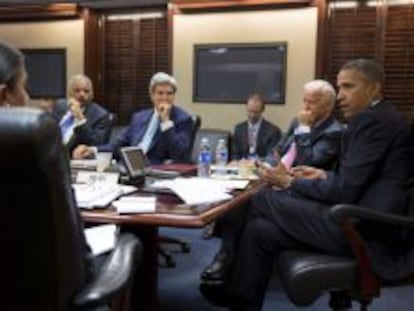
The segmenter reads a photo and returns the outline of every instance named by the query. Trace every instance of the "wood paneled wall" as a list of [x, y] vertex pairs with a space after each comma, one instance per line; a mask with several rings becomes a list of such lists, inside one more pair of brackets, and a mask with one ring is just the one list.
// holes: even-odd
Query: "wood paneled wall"
[[409, 1], [399, 5], [392, 5], [397, 2], [391, 0], [365, 1], [341, 1], [333, 0], [329, 2], [326, 22], [327, 36], [326, 48], [328, 57], [324, 60], [325, 64], [324, 77], [328, 78], [332, 83], [336, 83], [336, 75], [340, 66], [350, 59], [359, 58], [371, 58], [383, 64], [386, 78], [383, 90], [384, 98], [390, 101], [411, 120], [414, 107], [414, 3]]
[[129, 19], [116, 19], [104, 18], [104, 61], [102, 74], [104, 83], [103, 93], [105, 100], [105, 106], [111, 111], [117, 114], [118, 118], [118, 123], [123, 124], [128, 123], [133, 112], [145, 108], [152, 106], [148, 92], [148, 85], [151, 78], [154, 73], [160, 71], [169, 72], [168, 51], [169, 53], [168, 40], [168, 32], [166, 11], [162, 11], [163, 17], [146, 18], [138, 19], [133, 18]]
[[[386, 78], [384, 89], [384, 97], [393, 103], [411, 119], [414, 106], [414, 2], [410, 0], [359, 0], [355, 1], [341, 0], [313, 0], [312, 4], [319, 7], [318, 36], [318, 55], [316, 71], [317, 77], [328, 78], [334, 85], [339, 67], [347, 60], [364, 57], [373, 58], [384, 65]], [[110, 110], [118, 114], [120, 123], [128, 123], [131, 113], [140, 108], [150, 106], [147, 87], [151, 75], [157, 71], [170, 71], [171, 45], [171, 25], [168, 21], [167, 7], [158, 8], [166, 17], [135, 20], [112, 20], [105, 18], [113, 12], [100, 12], [82, 11], [85, 22], [85, 72], [91, 76], [96, 86], [96, 97]], [[80, 16], [80, 10], [74, 6], [58, 6], [18, 7], [0, 7], [0, 21], [52, 20], [58, 18], [76, 18]], [[230, 0], [207, 1], [203, 0], [171, 0], [178, 9], [199, 10], [208, 7], [239, 9], [244, 8], [265, 9], [271, 5], [281, 5], [290, 2], [286, 0], [249, 0], [242, 2]], [[308, 5], [308, 0], [296, 0], [294, 4]], [[129, 14], [142, 11], [138, 8], [124, 13]]]

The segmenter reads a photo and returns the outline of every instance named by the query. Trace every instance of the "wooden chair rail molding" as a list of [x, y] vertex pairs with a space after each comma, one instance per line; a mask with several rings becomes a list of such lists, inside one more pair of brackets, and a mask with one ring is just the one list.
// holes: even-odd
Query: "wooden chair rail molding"
[[172, 0], [172, 2], [179, 11], [196, 11], [205, 10], [228, 9], [239, 9], [255, 7], [272, 6], [289, 7], [306, 6], [311, 4], [311, 0]]
[[0, 5], [0, 21], [5, 21], [14, 20], [25, 21], [43, 19], [76, 18], [80, 16], [80, 11], [76, 4], [66, 4], [62, 3], [60, 4], [38, 5]]

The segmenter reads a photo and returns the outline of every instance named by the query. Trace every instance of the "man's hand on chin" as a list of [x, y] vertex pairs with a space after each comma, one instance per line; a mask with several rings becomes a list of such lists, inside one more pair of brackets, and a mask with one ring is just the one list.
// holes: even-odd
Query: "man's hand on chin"
[[301, 110], [298, 115], [298, 120], [301, 125], [308, 126], [310, 127], [314, 124], [315, 120], [314, 114], [309, 110]]
[[84, 119], [85, 119], [85, 117], [82, 110], [82, 106], [80, 102], [74, 98], [70, 97], [68, 101], [69, 105], [69, 108], [76, 120], [80, 121]]
[[165, 122], [170, 120], [170, 115], [172, 107], [171, 103], [163, 102], [159, 104], [157, 110], [160, 118], [162, 122]]

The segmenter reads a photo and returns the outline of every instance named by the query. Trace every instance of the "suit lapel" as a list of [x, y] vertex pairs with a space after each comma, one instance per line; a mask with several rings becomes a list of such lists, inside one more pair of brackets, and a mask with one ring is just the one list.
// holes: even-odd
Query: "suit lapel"
[[256, 151], [260, 150], [262, 145], [262, 142], [265, 141], [266, 136], [267, 132], [267, 125], [265, 120], [263, 119], [262, 118], [262, 122], [259, 128], [259, 130], [256, 139]]
[[144, 136], [150, 122], [153, 111], [149, 110], [148, 109], [140, 118], [135, 121], [134, 120], [133, 129], [131, 135], [132, 139], [131, 140], [133, 146], [137, 145], [140, 143]]
[[[149, 148], [148, 151], [149, 153], [152, 149], [156, 148], [155, 147], [158, 143], [161, 137], [161, 130], [159, 126], [152, 140]], [[175, 107], [173, 106], [171, 110], [170, 119], [171, 120], [175, 120]], [[148, 120], [147, 125], [148, 126], [150, 118], [151, 118], [152, 114]]]
[[325, 129], [329, 126], [330, 126], [333, 121], [333, 118], [330, 117], [324, 121], [316, 127], [312, 128], [311, 133], [311, 138], [312, 142], [316, 141], [321, 134], [323, 134]]

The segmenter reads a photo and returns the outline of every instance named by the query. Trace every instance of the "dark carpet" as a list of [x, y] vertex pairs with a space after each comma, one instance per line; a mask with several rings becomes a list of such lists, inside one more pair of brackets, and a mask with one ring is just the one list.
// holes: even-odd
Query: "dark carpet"
[[[202, 270], [209, 262], [217, 250], [220, 242], [216, 239], [203, 240], [201, 236], [203, 230], [195, 229], [183, 229], [161, 228], [160, 232], [164, 235], [182, 238], [190, 242], [191, 248], [191, 253], [182, 253], [178, 251], [178, 247], [164, 244], [166, 248], [172, 250], [174, 258], [177, 264], [175, 268], [159, 267], [159, 310], [164, 311], [185, 311], [189, 310], [204, 311], [221, 311], [226, 309], [213, 306], [203, 299], [198, 290], [199, 280], [199, 275]], [[374, 300], [369, 309], [373, 311], [414, 311], [414, 286], [382, 290], [381, 297]], [[268, 290], [263, 311], [291, 311], [295, 310], [316, 311], [328, 310], [328, 296], [322, 297], [311, 306], [303, 308], [296, 307], [289, 301], [275, 278], [271, 283]], [[352, 310], [359, 310], [358, 304], [354, 303]], [[162, 258], [159, 258], [160, 263], [162, 266]]]

